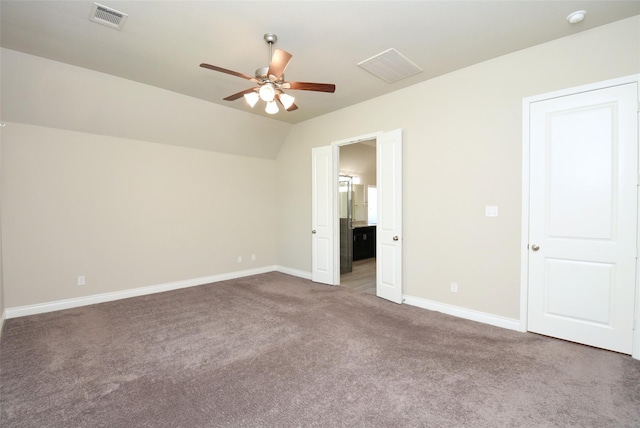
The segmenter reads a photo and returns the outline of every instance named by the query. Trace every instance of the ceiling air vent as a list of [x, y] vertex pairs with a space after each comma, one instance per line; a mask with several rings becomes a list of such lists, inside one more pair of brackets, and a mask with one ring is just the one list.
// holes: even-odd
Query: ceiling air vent
[[91, 14], [89, 19], [94, 22], [119, 30], [122, 28], [128, 16], [127, 14], [97, 3], [94, 3], [92, 9]]
[[395, 82], [423, 71], [423, 70], [396, 50], [392, 48], [358, 63], [357, 65], [381, 79], [389, 83]]

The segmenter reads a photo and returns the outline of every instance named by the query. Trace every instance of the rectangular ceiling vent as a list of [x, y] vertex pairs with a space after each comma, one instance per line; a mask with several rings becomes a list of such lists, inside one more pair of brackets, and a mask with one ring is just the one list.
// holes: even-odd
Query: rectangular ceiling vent
[[358, 63], [357, 65], [381, 79], [389, 83], [395, 82], [405, 78], [422, 72], [423, 70], [396, 50], [392, 48]]
[[92, 9], [91, 14], [89, 19], [94, 22], [119, 30], [122, 28], [128, 16], [127, 14], [97, 3], [94, 3]]

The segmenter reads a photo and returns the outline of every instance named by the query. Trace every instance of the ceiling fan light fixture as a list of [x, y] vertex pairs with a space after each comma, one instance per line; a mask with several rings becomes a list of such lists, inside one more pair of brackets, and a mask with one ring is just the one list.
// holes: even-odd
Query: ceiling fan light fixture
[[260, 98], [260, 97], [257, 92], [251, 92], [243, 95], [246, 101], [250, 106], [252, 108], [254, 107]]
[[292, 106], [295, 101], [295, 97], [289, 95], [285, 93], [282, 93], [279, 95], [279, 99], [287, 110]]
[[267, 114], [274, 114], [278, 113], [279, 109], [276, 102], [274, 101], [270, 101], [268, 102], [267, 102], [265, 110]]
[[272, 83], [267, 83], [263, 85], [262, 85], [259, 91], [259, 96], [263, 101], [268, 102], [273, 102], [274, 98], [275, 98], [276, 92], [274, 87]]
[[326, 83], [298, 82], [285, 82], [284, 72], [292, 58], [292, 54], [280, 49], [273, 50], [273, 44], [277, 39], [276, 34], [268, 33], [263, 36], [269, 46], [270, 60], [268, 66], [259, 68], [255, 71], [255, 76], [250, 76], [242, 73], [206, 63], [201, 63], [200, 67], [248, 80], [257, 85], [252, 88], [246, 89], [223, 98], [224, 101], [234, 101], [244, 97], [246, 101], [253, 109], [260, 99], [266, 103], [265, 112], [272, 115], [278, 113], [280, 109], [278, 103], [290, 113], [298, 109], [293, 96], [284, 93], [283, 89], [310, 91], [331, 93], [335, 92], [335, 85]]

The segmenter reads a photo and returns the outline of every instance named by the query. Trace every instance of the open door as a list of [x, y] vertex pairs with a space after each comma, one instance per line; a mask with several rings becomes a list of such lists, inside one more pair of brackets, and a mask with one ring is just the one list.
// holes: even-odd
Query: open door
[[339, 267], [334, 260], [335, 245], [334, 226], [334, 175], [332, 146], [327, 146], [312, 149], [312, 269], [312, 281], [332, 285], [336, 284], [336, 271]]
[[377, 182], [378, 204], [377, 243], [377, 256], [376, 295], [396, 303], [402, 303], [402, 137], [401, 128], [381, 135], [377, 139]]
[[337, 196], [338, 165], [334, 158], [334, 149], [338, 146], [367, 140], [376, 139], [377, 153], [377, 178], [378, 210], [376, 262], [376, 296], [398, 303], [402, 302], [402, 138], [401, 128], [390, 132], [369, 135], [354, 139], [337, 142], [332, 145], [312, 149], [312, 281], [333, 285], [339, 282], [338, 239], [338, 214], [336, 206]]

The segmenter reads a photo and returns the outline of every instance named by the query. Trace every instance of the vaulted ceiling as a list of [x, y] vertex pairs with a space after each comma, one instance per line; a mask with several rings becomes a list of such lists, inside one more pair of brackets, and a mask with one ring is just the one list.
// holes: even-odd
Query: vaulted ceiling
[[[272, 1], [127, 1], [99, 0], [101, 4], [129, 15], [123, 28], [118, 30], [89, 21], [93, 1], [22, 1], [2, 0], [0, 4], [1, 24], [0, 43], [3, 47], [106, 73], [289, 123], [297, 123], [486, 60], [581, 31], [640, 14], [640, 1]], [[259, 104], [252, 110], [243, 100], [223, 101], [224, 97], [251, 87], [252, 83], [247, 80], [198, 67], [203, 62], [251, 75], [269, 62], [269, 47], [262, 38], [267, 31], [278, 35], [276, 46], [294, 55], [286, 71], [287, 80], [337, 84], [335, 94], [291, 90], [299, 107], [297, 111], [267, 115]], [[358, 63], [393, 47], [421, 68], [422, 72], [394, 83], [387, 83], [359, 67]], [[567, 15], [580, 8], [588, 11], [585, 20], [574, 25], [567, 22]]]

